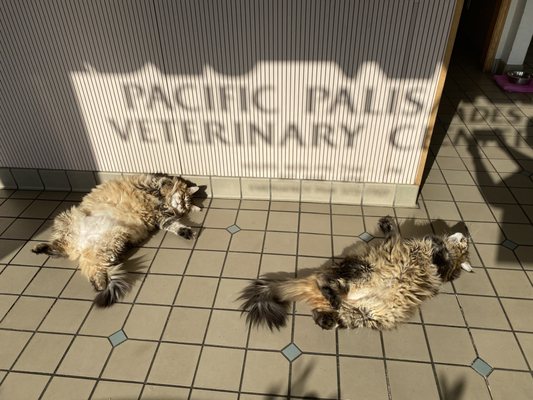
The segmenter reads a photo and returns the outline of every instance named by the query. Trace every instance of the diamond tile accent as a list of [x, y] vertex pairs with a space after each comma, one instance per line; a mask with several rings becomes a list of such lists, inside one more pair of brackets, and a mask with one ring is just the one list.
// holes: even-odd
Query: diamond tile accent
[[359, 234], [359, 238], [366, 242], [372, 241], [371, 240], [375, 237], [367, 232], [365, 232], [360, 235]]
[[283, 355], [290, 361], [292, 362], [302, 354], [302, 351], [293, 343], [291, 343], [282, 350]]
[[481, 375], [485, 377], [489, 376], [493, 370], [493, 368], [486, 362], [482, 359], [478, 357], [472, 362], [471, 366], [472, 368]]
[[532, 173], [532, 172], [526, 170], [522, 170], [521, 173], [521, 174], [529, 177]]
[[234, 234], [240, 231], [241, 230], [240, 227], [234, 224], [226, 228], [226, 230], [232, 234]]
[[127, 337], [122, 329], [118, 331], [109, 336], [109, 339], [114, 348], [115, 347], [127, 340]]
[[511, 250], [513, 250], [517, 248], [518, 246], [518, 244], [517, 244], [511, 240], [507, 239], [502, 243], [503, 246]]

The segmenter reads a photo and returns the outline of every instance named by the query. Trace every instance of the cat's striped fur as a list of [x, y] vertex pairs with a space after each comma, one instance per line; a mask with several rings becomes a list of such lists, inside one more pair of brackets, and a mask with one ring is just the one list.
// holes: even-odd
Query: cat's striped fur
[[141, 242], [156, 228], [163, 229], [188, 239], [194, 236], [191, 228], [182, 224], [179, 219], [192, 210], [200, 210], [191, 201], [191, 195], [199, 189], [195, 186], [189, 188], [186, 181], [180, 178], [161, 174], [145, 174], [125, 177], [100, 184], [84, 197], [79, 205], [61, 213], [54, 220], [53, 231], [50, 243], [42, 243], [35, 246], [32, 252], [67, 257], [72, 260], [78, 260], [80, 270], [99, 292], [95, 298], [95, 303], [99, 306], [109, 306], [114, 303], [128, 291], [130, 284], [121, 262], [121, 258], [128, 246]]
[[289, 306], [292, 301], [304, 301], [312, 307], [315, 322], [324, 329], [367, 327], [380, 330], [386, 330], [394, 328], [410, 319], [423, 301], [436, 295], [442, 283], [456, 279], [463, 268], [472, 271], [468, 261], [468, 239], [461, 233], [439, 237], [432, 235], [419, 239], [402, 239], [397, 232], [390, 217], [385, 217], [380, 220], [380, 228], [386, 235], [385, 240], [377, 245], [365, 245], [354, 254], [346, 257], [337, 265], [325, 267], [305, 278], [281, 280], [256, 280], [244, 289], [240, 297], [244, 302], [242, 308], [247, 314], [247, 319], [255, 325], [265, 324], [271, 328], [279, 328], [285, 325]]

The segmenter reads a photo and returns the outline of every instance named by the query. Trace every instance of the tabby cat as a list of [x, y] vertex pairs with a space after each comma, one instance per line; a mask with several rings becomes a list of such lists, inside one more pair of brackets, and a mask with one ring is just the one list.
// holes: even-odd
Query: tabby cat
[[199, 188], [195, 186], [188, 187], [186, 181], [181, 178], [161, 174], [129, 176], [100, 184], [84, 197], [79, 205], [61, 213], [54, 220], [51, 242], [38, 244], [31, 250], [35, 253], [43, 253], [56, 257], [67, 257], [72, 260], [78, 260], [80, 269], [99, 293], [95, 296], [95, 302], [98, 306], [107, 307], [119, 300], [130, 288], [131, 284], [120, 258], [128, 247], [144, 240], [156, 228], [168, 231], [190, 240], [194, 235], [191, 228], [182, 224], [179, 219], [190, 211], [197, 211], [201, 209], [192, 204], [191, 197]]
[[384, 241], [376, 245], [368, 244], [354, 254], [348, 255], [339, 264], [323, 267], [311, 276], [297, 279], [272, 280], [260, 279], [253, 282], [243, 290], [239, 299], [244, 300], [242, 308], [252, 325], [266, 324], [270, 329], [283, 327], [286, 323], [288, 309], [292, 301], [303, 301], [311, 306], [315, 323], [324, 329], [366, 327], [379, 330], [389, 330], [410, 319], [423, 301], [436, 295], [442, 283], [457, 279], [462, 269], [472, 272], [468, 259], [468, 238], [461, 233], [442, 236], [429, 235], [421, 239], [404, 239], [400, 237], [390, 217], [382, 217], [378, 225], [385, 236]]

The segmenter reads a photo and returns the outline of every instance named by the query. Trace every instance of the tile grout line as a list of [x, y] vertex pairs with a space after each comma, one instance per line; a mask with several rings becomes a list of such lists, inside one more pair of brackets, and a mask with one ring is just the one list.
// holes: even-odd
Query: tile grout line
[[[339, 350], [339, 334], [338, 329], [335, 329], [335, 341], [336, 361], [336, 365], [337, 371], [336, 375], [337, 381], [337, 398], [340, 399], [342, 398], [342, 389], [341, 370]], [[329, 206], [330, 210], [329, 217], [330, 230], [331, 252], [331, 262], [335, 263], [336, 254], [335, 253], [335, 245], [333, 231], [333, 212], [331, 202], [332, 190], [330, 196], [330, 202]]]
[[[251, 334], [253, 327], [251, 323], [248, 323], [248, 331], [246, 340], [244, 357], [240, 380], [237, 400], [240, 400], [241, 392], [244, 379], [245, 368], [246, 368], [247, 355], [249, 348], [249, 343]], [[259, 258], [258, 270], [256, 275], [256, 279], [259, 279], [260, 276], [264, 249], [267, 235], [267, 229], [269, 220], [270, 212], [270, 208], [271, 202], [269, 202], [268, 210], [266, 210], [267, 215], [265, 223], [265, 226], [262, 244], [261, 251]]]
[[[228, 255], [230, 251], [231, 245], [233, 238], [234, 234], [230, 233], [230, 237], [227, 246], [222, 266], [215, 291], [206, 326], [199, 353], [198, 358], [193, 376], [190, 387], [190, 391], [189, 393], [188, 400], [191, 400], [192, 395], [199, 368], [202, 358], [203, 351], [208, 333], [211, 320], [213, 313], [213, 309], [217, 300], [218, 292], [222, 278]], [[234, 224], [236, 224], [239, 215], [240, 207], [243, 199], [241, 199], [238, 206], [234, 221]], [[207, 218], [208, 211], [204, 220], [204, 222]]]
[[[167, 305], [169, 308], [168, 313], [159, 338], [156, 342], [156, 348], [143, 382], [141, 390], [139, 394], [139, 399], [141, 398], [148, 382], [149, 377], [159, 350], [161, 343], [163, 343], [163, 337], [167, 327], [177, 298], [181, 287], [192, 256], [199, 238], [201, 231], [204, 229], [203, 224], [210, 210], [210, 206], [206, 206], [206, 212], [199, 227], [199, 232], [196, 236], [192, 246], [182, 274], [175, 275], [169, 274], [173, 276], [181, 276], [180, 280], [171, 304]], [[165, 232], [165, 234], [161, 241], [157, 251], [162, 249], [161, 247], [168, 232]], [[132, 304], [132, 308], [136, 305], [140, 305], [143, 303], [138, 303], [135, 301], [137, 296]], [[127, 322], [127, 317], [122, 328], [123, 330]], [[157, 255], [156, 251], [152, 263], [154, 262]], [[140, 293], [141, 288], [140, 287], [138, 294]], [[189, 391], [192, 392], [192, 387]], [[147, 271], [147, 277], [149, 272]]]

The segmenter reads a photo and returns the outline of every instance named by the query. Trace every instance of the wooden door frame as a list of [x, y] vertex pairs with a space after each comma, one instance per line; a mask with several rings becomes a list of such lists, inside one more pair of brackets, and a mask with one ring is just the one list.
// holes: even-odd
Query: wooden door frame
[[415, 181], [415, 185], [421, 186], [423, 175], [433, 131], [441, 98], [452, 52], [459, 24], [464, 3], [464, 0], [456, 0], [454, 14], [450, 28], [447, 44], [443, 60], [439, 78], [433, 103], [427, 126], [426, 134], [425, 134], [421, 156]]
[[511, 2], [511, 0], [501, 0], [497, 13], [491, 22], [491, 26], [489, 30], [490, 39], [487, 42], [486, 50], [484, 48], [483, 69], [484, 72], [491, 72], [493, 67], [497, 49], [499, 45], [504, 26], [506, 21]]

